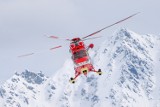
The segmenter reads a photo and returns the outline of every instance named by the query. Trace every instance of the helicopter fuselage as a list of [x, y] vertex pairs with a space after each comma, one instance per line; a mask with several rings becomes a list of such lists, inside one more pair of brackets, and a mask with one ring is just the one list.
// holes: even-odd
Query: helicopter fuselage
[[81, 65], [84, 63], [88, 62], [89, 60], [89, 56], [86, 48], [84, 42], [79, 39], [81, 38], [76, 38], [72, 39], [75, 40], [71, 42], [70, 45], [70, 51], [72, 55], [72, 59], [74, 63], [76, 66]]
[[70, 51], [72, 55], [72, 59], [74, 63], [75, 74], [75, 78], [72, 79], [76, 79], [80, 74], [85, 74], [83, 75], [87, 76], [88, 72], [93, 71], [93, 72], [97, 72], [94, 68], [90, 60], [90, 58], [88, 54], [88, 48], [93, 48], [93, 46], [95, 45], [91, 44], [87, 47], [85, 45], [83, 41], [79, 38], [73, 38], [71, 43], [70, 44]]

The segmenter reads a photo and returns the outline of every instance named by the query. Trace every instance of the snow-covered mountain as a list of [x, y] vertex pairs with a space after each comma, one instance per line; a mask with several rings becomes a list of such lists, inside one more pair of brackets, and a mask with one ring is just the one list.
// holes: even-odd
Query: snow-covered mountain
[[93, 60], [93, 63], [96, 69], [101, 68], [103, 73], [101, 76], [94, 73], [89, 73], [87, 78], [82, 75], [78, 78], [75, 84], [68, 83], [68, 81], [74, 74], [73, 64], [71, 60], [67, 60], [62, 68], [52, 77], [46, 77], [41, 73], [34, 73], [27, 70], [21, 73], [17, 73], [11, 78], [4, 83], [0, 88], [0, 107], [160, 107], [160, 72], [159, 68], [160, 62], [160, 37], [153, 35], [140, 35], [133, 32], [129, 30], [123, 29], [116, 31], [110, 39], [103, 42], [98, 50], [94, 51], [90, 50], [90, 54]]

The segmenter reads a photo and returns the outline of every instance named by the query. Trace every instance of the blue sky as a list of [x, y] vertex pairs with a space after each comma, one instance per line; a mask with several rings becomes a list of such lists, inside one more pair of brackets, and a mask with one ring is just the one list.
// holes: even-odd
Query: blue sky
[[[47, 75], [53, 75], [63, 64], [65, 60], [70, 58], [68, 43], [63, 41], [59, 41], [46, 38], [44, 35], [52, 35], [69, 38], [76, 37], [81, 37], [89, 34], [95, 31], [113, 23], [130, 15], [137, 12], [141, 12], [142, 13], [133, 18], [125, 22], [106, 30], [96, 36], [106, 36], [103, 38], [86, 42], [88, 43], [93, 42], [97, 48], [100, 43], [104, 41], [108, 37], [113, 34], [113, 32], [120, 28], [124, 27], [134, 31], [141, 34], [152, 34], [159, 35], [160, 33], [159, 29], [160, 25], [160, 14], [159, 12], [160, 8], [158, 0], [140, 0], [142, 1], [134, 0], [123, 0], [119, 1], [115, 0], [55, 0], [0, 0], [0, 83], [2, 83], [9, 78], [16, 72], [21, 72], [27, 69], [36, 72], [43, 71]], [[34, 52], [38, 54], [25, 58], [17, 58], [18, 55], [24, 54]], [[53, 47], [58, 45], [62, 45], [64, 47], [53, 51], [48, 50]]]

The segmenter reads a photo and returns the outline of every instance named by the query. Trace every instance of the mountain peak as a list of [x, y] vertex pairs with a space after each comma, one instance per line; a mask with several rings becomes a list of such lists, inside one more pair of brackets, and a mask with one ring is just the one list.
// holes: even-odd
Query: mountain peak
[[[118, 30], [113, 34], [112, 39], [113, 40], [118, 41], [116, 40], [121, 41], [127, 39], [131, 39], [132, 38], [136, 39], [137, 38], [141, 38], [141, 35], [139, 35], [134, 32], [130, 30], [125, 28], [120, 28], [122, 29]], [[138, 36], [140, 37], [137, 37]]]
[[45, 81], [45, 77], [43, 73], [42, 75], [42, 72], [38, 73], [31, 72], [27, 70], [26, 70], [20, 74], [22, 78], [23, 78], [29, 83], [36, 84], [40, 84], [44, 82]]

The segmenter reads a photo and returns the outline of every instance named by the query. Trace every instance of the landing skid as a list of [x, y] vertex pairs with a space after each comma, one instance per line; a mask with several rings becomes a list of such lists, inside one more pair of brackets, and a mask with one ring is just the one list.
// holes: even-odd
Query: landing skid
[[[75, 78], [73, 78], [71, 77], [69, 81], [69, 82], [74, 84], [76, 79], [80, 74], [78, 74], [78, 76], [77, 74]], [[100, 68], [98, 71], [92, 71], [95, 72], [99, 75], [102, 75], [102, 72]]]
[[100, 68], [96, 73], [100, 75], [102, 75], [102, 72]]
[[69, 81], [69, 82], [74, 84], [75, 83], [75, 79], [71, 77]]

